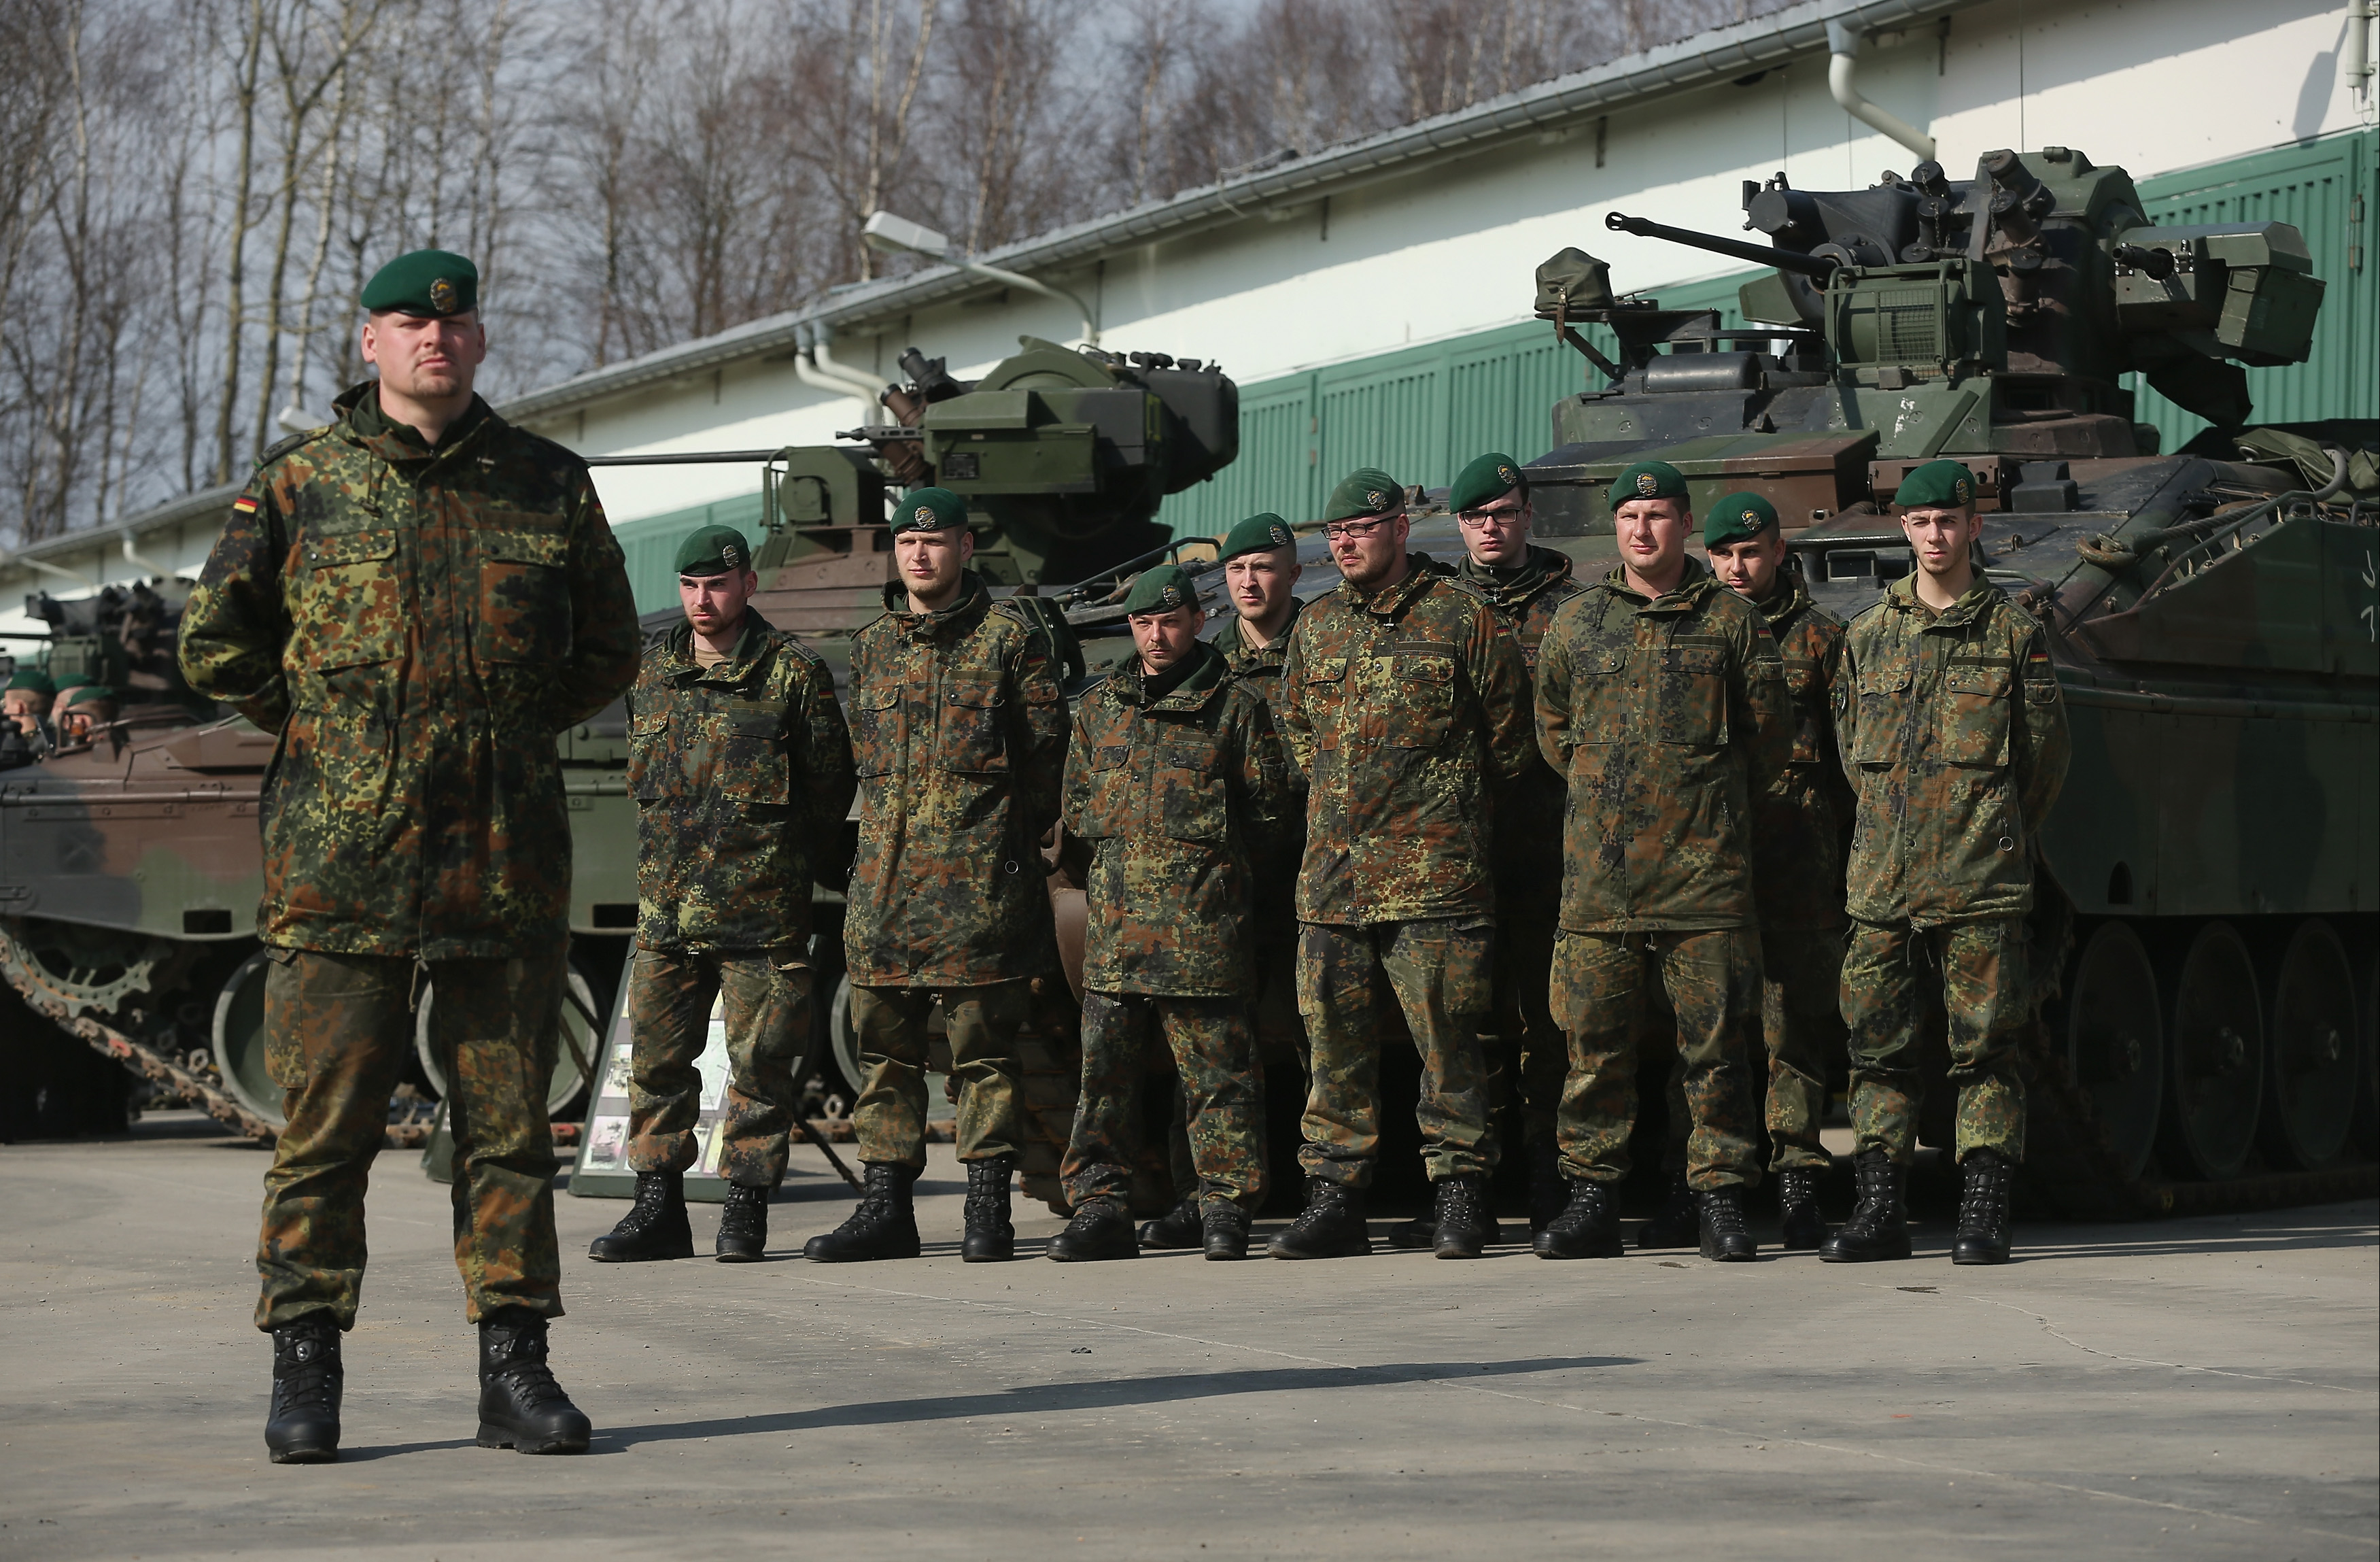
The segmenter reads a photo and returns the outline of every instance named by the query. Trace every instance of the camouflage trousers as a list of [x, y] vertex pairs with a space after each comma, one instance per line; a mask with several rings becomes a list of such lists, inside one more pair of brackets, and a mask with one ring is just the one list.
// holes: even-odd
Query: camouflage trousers
[[1567, 1043], [1552, 1013], [1550, 987], [1558, 905], [1549, 903], [1540, 906], [1500, 906], [1497, 933], [1493, 1019], [1485, 1059], [1489, 1072], [1489, 1107], [1498, 1117], [1517, 1099], [1524, 1142], [1555, 1141], [1558, 1109], [1569, 1062]]
[[864, 1080], [853, 1112], [859, 1157], [864, 1163], [924, 1167], [929, 1014], [938, 999], [944, 1008], [957, 1100], [956, 1132], [960, 1160], [968, 1161], [1020, 1153], [1024, 1136], [1020, 1115], [1021, 1069], [1016, 1039], [1030, 1007], [1030, 982], [1020, 981], [942, 989], [852, 985], [849, 1010], [857, 1042]]
[[[1305, 1100], [1309, 1055], [1305, 1031], [1297, 1008], [1295, 925], [1293, 921], [1284, 935], [1265, 928], [1258, 933], [1254, 999], [1247, 1006], [1259, 1069], [1267, 1084], [1263, 1094], [1268, 1167], [1272, 1164], [1274, 1148], [1286, 1159], [1299, 1144], [1298, 1117]], [[1168, 1167], [1176, 1201], [1198, 1198], [1201, 1184], [1188, 1134], [1185, 1112], [1178, 1110], [1168, 1115]], [[1178, 1108], [1184, 1104], [1171, 1068], [1165, 1076]]]
[[1298, 1000], [1311, 1044], [1311, 1080], [1303, 1127], [1302, 1167], [1308, 1176], [1360, 1188], [1371, 1182], [1379, 1140], [1378, 1065], [1390, 1003], [1398, 1006], [1422, 1059], [1422, 1077], [1416, 1112], [1427, 1177], [1433, 1181], [1495, 1169], [1499, 1146], [1488, 1117], [1486, 1071], [1479, 1032], [1491, 1001], [1493, 928], [1480, 923], [1432, 919], [1360, 926], [1306, 923], [1301, 927], [1298, 959]]
[[1760, 1026], [1761, 978], [1758, 935], [1748, 929], [1614, 934], [1560, 932], [1554, 958], [1552, 1006], [1569, 1038], [1570, 1064], [1559, 1110], [1557, 1135], [1566, 1174], [1572, 1178], [1616, 1184], [1631, 1170], [1628, 1144], [1638, 1112], [1637, 1080], [1640, 1042], [1655, 1033], [1665, 1005], [1673, 1020], [1684, 1110], [1674, 1115], [1691, 1124], [1685, 1153], [1689, 1184], [1698, 1191], [1758, 1184], [1759, 1171], [1752, 1129], [1755, 1110], [1747, 1071]]
[[1128, 1208], [1140, 1130], [1139, 1109], [1152, 1031], [1162, 1033], [1179, 1082], [1181, 1115], [1201, 1202], [1232, 1202], [1253, 1213], [1259, 1206], [1266, 1183], [1263, 1076], [1243, 1000], [1093, 993], [1084, 995], [1082, 1094], [1063, 1170], [1067, 1198], [1076, 1206], [1097, 1198]]
[[1857, 1150], [1882, 1148], [1900, 1165], [1912, 1161], [1924, 1087], [1915, 1055], [1921, 1011], [1937, 994], [1947, 1024], [1949, 1081], [1957, 1092], [1956, 1156], [1985, 1147], [2022, 1162], [2026, 1121], [2025, 1089], [2019, 1068], [2020, 1037], [2029, 1016], [2027, 934], [2022, 919], [1997, 919], [1933, 928], [1853, 921], [1842, 969], [1840, 1000], [1852, 1060], [1852, 1113]]
[[[367, 1256], [363, 1206], [370, 1169], [383, 1141], [389, 1099], [414, 1048], [418, 968], [414, 958], [273, 948], [263, 997], [269, 1071], [284, 1089], [286, 1121], [266, 1178], [258, 1266], [262, 1283], [255, 1321], [264, 1330], [326, 1310], [343, 1329], [353, 1327]], [[454, 1249], [470, 1321], [500, 1307], [523, 1307], [549, 1318], [562, 1315], [552, 1190], [556, 1163], [545, 1102], [556, 1058], [566, 959], [559, 947], [548, 954], [512, 958], [432, 961], [431, 1048], [449, 1087], [445, 1099], [454, 1143]]]
[[[1826, 1085], [1829, 1062], [1843, 1054], [1845, 1043], [1840, 1009], [1840, 984], [1844, 939], [1840, 926], [1767, 925], [1762, 929], [1762, 1025], [1767, 1051], [1765, 1126], [1770, 1141], [1769, 1170], [1825, 1169], [1832, 1164], [1820, 1138], [1828, 1104]], [[1672, 1170], [1685, 1167], [1691, 1115], [1683, 1094], [1683, 1058], [1671, 1068], [1668, 1084], [1670, 1135], [1665, 1165]]]
[[633, 964], [629, 1005], [632, 1048], [629, 1165], [638, 1172], [686, 1170], [696, 1165], [702, 1079], [696, 1063], [706, 1048], [714, 1001], [722, 1008], [729, 1070], [719, 1128], [718, 1170], [728, 1181], [747, 1187], [774, 1188], [783, 1177], [796, 1098], [794, 1072], [804, 1057], [810, 1032], [813, 973], [798, 949], [696, 952], [638, 948]]

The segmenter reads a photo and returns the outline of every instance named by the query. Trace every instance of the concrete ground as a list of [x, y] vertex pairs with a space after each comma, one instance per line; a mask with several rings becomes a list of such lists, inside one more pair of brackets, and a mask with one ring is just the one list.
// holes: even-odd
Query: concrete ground
[[[168, 1113], [123, 1141], [0, 1149], [0, 1556], [517, 1557], [525, 1545], [609, 1557], [844, 1555], [926, 1558], [1682, 1556], [2371, 1557], [2380, 1545], [2380, 1399], [2374, 1203], [2124, 1226], [2038, 1226], [2021, 1231], [2022, 1262], [2002, 1270], [1953, 1269], [1939, 1224], [1922, 1229], [1916, 1263], [1849, 1269], [1769, 1251], [1757, 1266], [1712, 1266], [1687, 1252], [1554, 1264], [1511, 1246], [1470, 1265], [1399, 1253], [1323, 1263], [1209, 1264], [1190, 1254], [1062, 1267], [1038, 1256], [1057, 1220], [1021, 1203], [1024, 1262], [968, 1267], [955, 1258], [962, 1182], [941, 1145], [919, 1203], [929, 1255], [918, 1263], [826, 1267], [798, 1260], [799, 1242], [842, 1217], [848, 1197], [808, 1148], [774, 1214], [778, 1263], [595, 1266], [582, 1256], [624, 1204], [562, 1197], [567, 1320], [556, 1327], [557, 1369], [600, 1431], [589, 1457], [537, 1459], [473, 1446], [473, 1339], [461, 1323], [444, 1193], [392, 1153], [373, 1191], [373, 1269], [347, 1353], [346, 1452], [335, 1467], [273, 1467], [261, 1449], [270, 1348], [249, 1324], [260, 1153]], [[715, 1206], [694, 1214], [706, 1251]]]

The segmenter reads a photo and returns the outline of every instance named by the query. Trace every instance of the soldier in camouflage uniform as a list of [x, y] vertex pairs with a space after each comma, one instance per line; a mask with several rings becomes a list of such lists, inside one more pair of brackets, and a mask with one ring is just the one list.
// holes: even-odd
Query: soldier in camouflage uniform
[[1913, 1154], [1922, 1084], [1913, 1056], [1921, 1007], [1937, 1000], [1945, 1010], [1963, 1192], [1952, 1258], [1959, 1263], [2004, 1263], [2010, 1255], [2009, 1188], [2023, 1153], [2025, 1098], [2018, 1060], [2021, 1031], [2032, 1020], [2026, 933], [2038, 832], [2065, 778], [2070, 749], [2064, 705], [2042, 628], [1974, 568], [1973, 548], [1980, 528], [1971, 474], [1961, 463], [1943, 459], [1915, 469], [1895, 495], [1918, 567], [1849, 626], [1845, 673], [1834, 697], [1841, 754], [1858, 796], [1849, 875], [1852, 926], [1841, 982], [1842, 1014], [1850, 1031], [1857, 1204], [1849, 1222], [1825, 1239], [1820, 1257], [1833, 1263], [1910, 1257], [1904, 1177]]
[[1342, 584], [1310, 606], [1293, 630], [1277, 719], [1308, 787], [1307, 837], [1297, 889], [1300, 1006], [1314, 1049], [1302, 1163], [1310, 1181], [1307, 1207], [1270, 1246], [1277, 1258], [1312, 1258], [1368, 1252], [1361, 1200], [1377, 1158], [1381, 1000], [1392, 994], [1424, 1061], [1417, 1117], [1437, 1204], [1434, 1248], [1440, 1258], [1475, 1258], [1496, 1235], [1485, 1188], [1497, 1158], [1479, 1033], [1490, 1007], [1494, 914], [1489, 799], [1531, 763], [1522, 653], [1475, 591], [1407, 550], [1403, 490], [1385, 472], [1362, 469], [1337, 485], [1326, 512], [1326, 531]]
[[[1831, 1162], [1821, 1142], [1828, 1065], [1845, 1046], [1839, 998], [1844, 933], [1842, 838], [1852, 811], [1833, 736], [1832, 692], [1842, 676], [1844, 626], [1812, 601], [1797, 572], [1786, 567], [1786, 544], [1775, 508], [1755, 494], [1737, 493], [1716, 501], [1705, 521], [1705, 547], [1718, 579], [1761, 610], [1780, 650], [1794, 712], [1791, 760], [1755, 812], [1753, 836], [1764, 971], [1763, 1024], [1767, 1045], [1767, 1128], [1771, 1146], [1770, 1169], [1779, 1175], [1782, 1246], [1791, 1251], [1815, 1249], [1826, 1234], [1816, 1201], [1819, 1179]], [[1682, 1120], [1672, 1123], [1682, 1151]]]
[[729, 1069], [715, 1161], [728, 1186], [714, 1245], [721, 1262], [757, 1262], [766, 1254], [768, 1198], [783, 1175], [796, 1100], [795, 1072], [811, 1037], [810, 886], [815, 853], [835, 841], [856, 787], [848, 735], [828, 671], [802, 644], [747, 605], [759, 582], [748, 541], [735, 529], [710, 525], [688, 535], [674, 560], [686, 619], [650, 644], [628, 700], [629, 788], [638, 806], [639, 900], [638, 947], [628, 986], [632, 1044], [629, 1162], [638, 1178], [635, 1203], [612, 1232], [594, 1241], [589, 1256], [602, 1263], [692, 1257], [682, 1176], [696, 1162], [702, 1080], [696, 1062], [706, 1047], [713, 1002], [722, 1002]]
[[1761, 980], [1751, 861], [1753, 803], [1768, 792], [1791, 753], [1791, 714], [1781, 661], [1762, 616], [1683, 553], [1692, 520], [1683, 477], [1658, 460], [1625, 470], [1612, 486], [1622, 566], [1562, 606], [1547, 636], [1537, 670], [1536, 719], [1544, 758], [1568, 778], [1563, 890], [1552, 1003], [1572, 1047], [1558, 1129], [1572, 1196], [1562, 1214], [1537, 1236], [1535, 1251], [1548, 1259], [1616, 1255], [1621, 1247], [1609, 1189], [1625, 1177], [1636, 1108], [1637, 1048], [1654, 1016], [1651, 992], [1662, 991], [1671, 1007], [1692, 1125], [1688, 1173], [1701, 1210], [1701, 1251], [1714, 1261], [1751, 1261], [1756, 1251], [1743, 1222], [1742, 1191], [1758, 1181], [1747, 1066], [1759, 1035]]
[[905, 496], [891, 520], [898, 578], [886, 588], [886, 612], [854, 639], [850, 708], [860, 788], [858, 845], [845, 921], [845, 962], [864, 1078], [854, 1113], [866, 1190], [850, 1219], [808, 1244], [807, 1257], [826, 1263], [918, 1255], [910, 1190], [925, 1163], [925, 1075], [931, 1007], [943, 1007], [958, 1097], [958, 1153], [969, 1178], [962, 1255], [968, 1262], [1005, 1261], [1014, 1255], [1009, 1196], [1022, 1131], [1017, 1034], [1028, 1013], [1031, 982], [1060, 970], [1040, 840], [1059, 818], [1068, 723], [1054, 651], [1044, 629], [1025, 610], [992, 600], [981, 578], [965, 567], [975, 552], [964, 500], [947, 490], [928, 486]]
[[1221, 654], [1196, 640], [1205, 621], [1195, 586], [1177, 566], [1145, 570], [1124, 603], [1139, 657], [1087, 694], [1075, 714], [1066, 773], [1067, 839], [1087, 846], [1088, 939], [1084, 970], [1083, 1092], [1064, 1170], [1074, 1220], [1049, 1246], [1057, 1261], [1135, 1257], [1138, 1247], [1127, 1213], [1145, 1047], [1152, 1031], [1162, 1034], [1181, 1081], [1184, 1120], [1198, 1180], [1204, 1251], [1210, 1260], [1241, 1260], [1265, 1185], [1264, 1080], [1248, 1020], [1251, 849], [1289, 799], [1282, 759], [1269, 712], [1231, 678]]
[[365, 1260], [363, 1197], [392, 1092], [410, 1055], [423, 976], [437, 987], [431, 1042], [449, 1091], [456, 1261], [481, 1338], [480, 1443], [538, 1452], [583, 1450], [589, 1429], [547, 1368], [546, 1321], [561, 1314], [551, 1181], [557, 1168], [543, 1099], [554, 1065], [565, 970], [571, 843], [554, 736], [617, 699], [635, 674], [638, 638], [623, 560], [583, 464], [567, 450], [507, 424], [470, 391], [485, 346], [470, 262], [435, 250], [393, 261], [364, 289], [363, 356], [382, 372], [337, 398], [338, 421], [271, 449], [237, 499], [180, 623], [179, 665], [193, 690], [227, 702], [280, 740], [260, 799], [264, 888], [257, 929], [270, 957], [264, 1018], [269, 1067], [286, 1091], [286, 1119], [266, 1182], [256, 1323], [274, 1337], [275, 1387], [266, 1442], [277, 1463], [336, 1458], [342, 1331], [352, 1326]]

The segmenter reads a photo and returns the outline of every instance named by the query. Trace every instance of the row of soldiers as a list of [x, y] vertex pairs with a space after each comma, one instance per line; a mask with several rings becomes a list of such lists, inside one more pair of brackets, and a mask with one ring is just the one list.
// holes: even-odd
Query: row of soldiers
[[59, 750], [84, 745], [116, 718], [119, 703], [115, 689], [86, 677], [69, 674], [55, 677], [40, 666], [27, 665], [15, 667], [0, 698], [0, 770], [21, 767]]
[[[1180, 1073], [1196, 1191], [1173, 1237], [1236, 1259], [1263, 1190], [1264, 1038], [1303, 1035], [1305, 1209], [1270, 1247], [1284, 1259], [1368, 1251], [1363, 1199], [1378, 1153], [1380, 1041], [1399, 1017], [1424, 1058], [1419, 1117], [1435, 1209], [1406, 1239], [1465, 1258], [1497, 1239], [1485, 1184], [1500, 1155], [1487, 1028], [1523, 1041], [1513, 1068], [1547, 1199], [1535, 1249], [1550, 1259], [1618, 1252], [1611, 1189], [1626, 1172], [1639, 1040], [1673, 1021], [1697, 1238], [1714, 1259], [1752, 1258], [1742, 1195], [1755, 1181], [1750, 1059], [1770, 1051], [1770, 1115], [1794, 1233], [1813, 1234], [1821, 1073], [1810, 1042], [1837, 974], [1852, 1050], [1859, 1203], [1825, 1257], [1902, 1258], [1922, 986], [1947, 1005], [1966, 1185], [1957, 1256], [2006, 1257], [2008, 1170], [2022, 1153], [2022, 1086], [2013, 1065], [2034, 829], [2063, 771], [2062, 708], [2037, 628], [1973, 569], [1973, 481], [1952, 462], [1920, 468], [1899, 494], [1918, 568], [1845, 633], [1783, 574], [1777, 516], [1752, 494], [1722, 500], [1703, 525], [1717, 576], [1685, 553], [1694, 520], [1676, 471], [1645, 462], [1615, 489], [1620, 567], [1589, 586], [1530, 542], [1526, 474], [1500, 455], [1469, 466], [1452, 492], [1469, 556], [1451, 569], [1409, 551], [1405, 490], [1377, 470], [1339, 484], [1322, 524], [1341, 585], [1300, 609], [1293, 531], [1269, 515], [1232, 529], [1222, 566], [1236, 617], [1208, 641], [1195, 581], [1172, 567], [1143, 573], [1124, 603], [1136, 655], [1069, 710], [1047, 628], [975, 574], [965, 503], [928, 487], [897, 506], [885, 614], [857, 635], [844, 700], [812, 653], [756, 614], [748, 542], [724, 528], [696, 533], [677, 556], [684, 623], [643, 644], [619, 548], [579, 458], [501, 420], [471, 388], [488, 347], [468, 259], [425, 250], [392, 261], [364, 288], [360, 354], [378, 374], [339, 397], [335, 421], [268, 450], [232, 508], [181, 623], [186, 680], [278, 738], [261, 800], [265, 1051], [288, 1117], [266, 1177], [256, 1322], [274, 1344], [266, 1446], [275, 1463], [336, 1458], [346, 1361], [365, 1266], [364, 1191], [426, 979], [454, 1147], [455, 1252], [480, 1340], [479, 1443], [540, 1454], [584, 1451], [592, 1429], [551, 1371], [549, 1324], [562, 1313], [547, 1114], [565, 965], [570, 837], [553, 738], [626, 695], [641, 885], [632, 988], [634, 1203], [596, 1258], [691, 1256], [685, 1202], [710, 1011], [724, 1007], [730, 1058], [718, 1257], [758, 1259], [793, 1126], [795, 1061], [810, 1029], [810, 879], [857, 795], [860, 817], [843, 950], [867, 1079], [855, 1109], [866, 1191], [850, 1218], [805, 1250], [822, 1261], [915, 1256], [929, 1020], [941, 1010], [957, 1092], [968, 1261], [1013, 1258], [1010, 1187], [1022, 1133], [1016, 1042], [1035, 988], [1060, 971], [1042, 847], [1053, 836], [1088, 897], [1082, 1101], [1063, 1171], [1074, 1214], [1052, 1257], [1128, 1257], [1139, 1245], [1124, 1214], [1145, 1046], [1161, 1034]], [[1832, 745], [1856, 794], [1847, 907], [1837, 859]], [[1789, 1022], [1761, 1029], [1768, 985]]]

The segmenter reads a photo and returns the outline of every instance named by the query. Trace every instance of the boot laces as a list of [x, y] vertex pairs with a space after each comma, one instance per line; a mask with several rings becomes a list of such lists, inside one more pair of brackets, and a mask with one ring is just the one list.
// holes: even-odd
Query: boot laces
[[1554, 1223], [1566, 1234], [1575, 1234], [1601, 1221], [1606, 1210], [1606, 1193], [1600, 1183], [1582, 1178], [1572, 1182], [1568, 1202]]
[[2006, 1165], [1996, 1158], [1988, 1161], [1979, 1158], [1969, 1166], [1963, 1183], [1959, 1225], [1961, 1236], [1981, 1236], [1994, 1232], [2007, 1213], [2009, 1190]]
[[1336, 1183], [1318, 1182], [1305, 1206], [1293, 1220], [1292, 1228], [1303, 1232], [1311, 1232], [1342, 1217], [1345, 1210], [1346, 1198]]
[[1478, 1185], [1466, 1177], [1446, 1179], [1438, 1186], [1438, 1204], [1441, 1221], [1451, 1220], [1473, 1224], [1485, 1224], [1484, 1202]]
[[1702, 1200], [1701, 1210], [1703, 1217], [1714, 1233], [1722, 1236], [1742, 1235], [1746, 1228], [1743, 1210], [1739, 1199], [1729, 1197], [1722, 1193], [1715, 1193]]
[[334, 1388], [341, 1374], [334, 1343], [317, 1335], [301, 1333], [277, 1341], [273, 1397], [277, 1413], [307, 1409], [331, 1410]]
[[1881, 1233], [1889, 1223], [1894, 1207], [1892, 1174], [1889, 1163], [1880, 1158], [1874, 1162], [1862, 1161], [1857, 1167], [1857, 1199], [1847, 1225], [1848, 1229], [1863, 1237], [1871, 1237]]
[[665, 1179], [659, 1175], [648, 1174], [638, 1178], [633, 1204], [620, 1224], [622, 1228], [638, 1235], [643, 1234], [662, 1217], [668, 1202]]
[[720, 1234], [727, 1236], [757, 1235], [761, 1224], [765, 1220], [766, 1190], [731, 1184], [723, 1203]]
[[546, 1340], [541, 1331], [522, 1331], [496, 1335], [491, 1341], [491, 1379], [504, 1382], [517, 1399], [533, 1408], [568, 1397], [550, 1369]]

